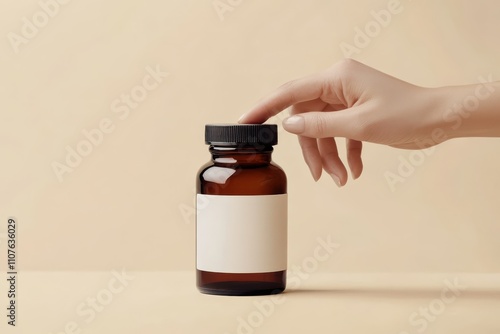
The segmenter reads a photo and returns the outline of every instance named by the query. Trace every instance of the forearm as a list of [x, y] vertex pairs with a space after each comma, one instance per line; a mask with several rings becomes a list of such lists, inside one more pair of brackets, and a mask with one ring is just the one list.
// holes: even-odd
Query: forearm
[[439, 125], [444, 131], [449, 139], [463, 137], [500, 137], [500, 82], [491, 82], [472, 85], [445, 87], [434, 89], [437, 96], [438, 106], [436, 111], [438, 115], [437, 121]]

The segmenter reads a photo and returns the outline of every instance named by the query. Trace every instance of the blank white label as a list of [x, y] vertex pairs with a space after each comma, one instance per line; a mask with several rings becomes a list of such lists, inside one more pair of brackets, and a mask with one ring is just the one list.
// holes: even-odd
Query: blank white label
[[197, 269], [205, 271], [227, 273], [249, 273], [270, 272], [286, 270], [287, 258], [287, 194], [243, 196], [236, 195], [226, 196], [197, 194], [196, 241], [197, 249]]

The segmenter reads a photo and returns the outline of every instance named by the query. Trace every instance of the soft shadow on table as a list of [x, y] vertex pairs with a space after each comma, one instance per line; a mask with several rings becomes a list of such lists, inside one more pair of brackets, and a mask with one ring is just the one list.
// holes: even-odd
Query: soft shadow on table
[[[345, 296], [365, 298], [366, 297], [391, 298], [399, 298], [403, 299], [412, 298], [434, 298], [439, 297], [444, 288], [396, 288], [396, 289], [384, 287], [360, 288], [349, 288], [341, 287], [343, 288], [319, 289], [309, 289], [305, 288], [301, 289], [295, 289], [285, 290], [284, 294], [291, 295], [328, 296], [333, 298], [337, 296]], [[462, 291], [460, 296], [473, 299], [476, 298], [500, 299], [500, 289], [467, 289]]]

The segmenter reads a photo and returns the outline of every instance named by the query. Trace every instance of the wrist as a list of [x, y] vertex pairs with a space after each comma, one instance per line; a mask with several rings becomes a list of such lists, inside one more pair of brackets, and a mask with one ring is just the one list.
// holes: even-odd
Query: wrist
[[433, 123], [435, 128], [442, 129], [443, 135], [446, 139], [442, 141], [462, 137], [463, 125], [463, 117], [464, 117], [462, 105], [463, 99], [467, 96], [467, 92], [465, 90], [465, 86], [443, 86], [445, 87], [432, 88], [433, 106]]
[[420, 91], [418, 93], [417, 97], [420, 101], [418, 107], [421, 111], [419, 119], [421, 138], [417, 144], [420, 148], [427, 148], [441, 143], [450, 139], [455, 138], [456, 133], [450, 128], [450, 124], [447, 119], [446, 114], [453, 103], [454, 97], [448, 87], [428, 88], [419, 87]]
[[500, 137], [500, 82], [479, 82], [481, 83], [471, 85], [437, 88], [441, 97], [441, 105], [439, 113], [442, 115], [442, 126], [445, 130], [449, 138], [472, 137]]

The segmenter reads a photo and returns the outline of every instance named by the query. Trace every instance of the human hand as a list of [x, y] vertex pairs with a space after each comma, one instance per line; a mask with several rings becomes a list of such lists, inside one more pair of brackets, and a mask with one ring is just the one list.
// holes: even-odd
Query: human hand
[[420, 141], [425, 139], [438, 121], [435, 111], [441, 99], [434, 89], [419, 87], [390, 76], [353, 60], [348, 59], [340, 62], [323, 72], [286, 83], [240, 118], [239, 123], [262, 123], [291, 105], [291, 116], [283, 121], [283, 126], [286, 131], [297, 135], [304, 157], [313, 177], [317, 181], [320, 177], [323, 169], [330, 175], [339, 187], [347, 182], [347, 170], [338, 154], [336, 137], [346, 137], [347, 160], [353, 179], [359, 178], [363, 168], [361, 154], [363, 141], [388, 145], [393, 147], [409, 149], [421, 149]]

